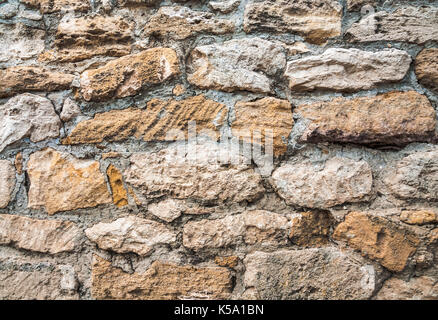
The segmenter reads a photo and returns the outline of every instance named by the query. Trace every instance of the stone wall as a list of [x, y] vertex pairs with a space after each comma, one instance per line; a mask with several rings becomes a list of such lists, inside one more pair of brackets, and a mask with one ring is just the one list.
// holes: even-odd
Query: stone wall
[[[438, 298], [438, 159], [436, 115], [438, 104], [438, 1], [328, 0], [162, 0], [0, 0], [0, 299], [429, 299]], [[271, 166], [264, 166], [270, 159], [254, 151], [261, 146], [270, 147], [274, 157]], [[209, 161], [225, 154], [228, 163]]]

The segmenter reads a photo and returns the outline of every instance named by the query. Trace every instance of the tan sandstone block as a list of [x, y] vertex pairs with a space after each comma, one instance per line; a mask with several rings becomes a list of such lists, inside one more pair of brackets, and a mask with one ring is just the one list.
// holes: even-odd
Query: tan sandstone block
[[426, 87], [433, 91], [438, 92], [438, 48], [430, 48], [426, 49], [423, 49], [417, 56], [415, 60], [415, 72], [420, 83]]
[[405, 210], [401, 212], [400, 216], [400, 220], [408, 224], [421, 225], [432, 223], [438, 223], [438, 214], [434, 212], [427, 210]]
[[128, 197], [126, 189], [124, 188], [122, 176], [120, 172], [114, 165], [110, 164], [107, 169], [107, 174], [108, 178], [111, 188], [113, 200], [113, 203], [119, 208], [124, 206], [128, 204]]
[[3, 208], [7, 207], [11, 199], [12, 194], [15, 186], [16, 180], [14, 167], [10, 161], [4, 160], [0, 160], [0, 208]]
[[50, 13], [62, 11], [67, 11], [71, 10], [83, 12], [87, 11], [91, 8], [89, 0], [20, 0], [20, 2], [39, 9], [41, 13]]

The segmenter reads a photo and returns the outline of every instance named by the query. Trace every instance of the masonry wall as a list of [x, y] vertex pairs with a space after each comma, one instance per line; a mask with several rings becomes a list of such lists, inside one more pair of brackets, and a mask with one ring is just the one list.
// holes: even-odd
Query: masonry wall
[[[438, 1], [320, 0], [227, 0], [223, 1], [115, 0], [0, 0], [0, 299], [438, 299], [438, 158], [436, 116], [438, 97]], [[225, 155], [227, 162], [211, 161]]]

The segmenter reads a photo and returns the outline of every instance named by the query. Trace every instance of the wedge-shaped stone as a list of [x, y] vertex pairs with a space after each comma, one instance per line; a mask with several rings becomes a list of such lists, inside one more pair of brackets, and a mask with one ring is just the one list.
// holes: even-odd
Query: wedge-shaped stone
[[273, 151], [275, 156], [277, 156], [285, 153], [287, 149], [287, 142], [294, 123], [292, 115], [291, 105], [288, 101], [268, 97], [252, 102], [238, 102], [235, 106], [235, 116], [236, 118], [232, 124], [232, 131], [233, 135], [239, 137], [244, 141], [248, 143], [261, 143], [264, 147], [267, 139], [272, 140]]
[[137, 54], [128, 55], [111, 61], [102, 67], [85, 71], [81, 76], [81, 91], [85, 100], [90, 101], [101, 101], [108, 100], [112, 98], [120, 98], [134, 95], [138, 93], [142, 88], [164, 82], [179, 73], [178, 57], [173, 49], [165, 48], [153, 48], [141, 52]]
[[379, 11], [373, 14], [367, 15], [361, 19], [358, 23], [354, 23], [347, 31], [347, 37], [350, 37], [352, 41], [364, 42], [379, 41], [398, 41], [422, 44], [428, 41], [434, 41], [438, 40], [438, 7], [416, 6], [408, 6], [399, 8], [393, 12]]
[[417, 56], [415, 60], [415, 72], [420, 83], [429, 89], [437, 93], [438, 93], [438, 48], [429, 48], [421, 51]]
[[292, 61], [288, 63], [285, 75], [289, 81], [289, 87], [295, 91], [309, 91], [318, 89], [327, 90], [352, 92], [362, 90], [366, 90], [375, 87], [379, 84], [390, 82], [396, 82], [402, 80], [409, 69], [411, 61], [409, 54], [404, 51], [395, 49], [391, 49], [375, 52], [362, 51], [357, 49], [329, 48], [322, 55], [316, 56], [312, 56]]
[[73, 222], [56, 220], [42, 220], [6, 214], [0, 214], [0, 244], [7, 245], [13, 245], [18, 248], [45, 253], [54, 254], [74, 250], [77, 241], [80, 235], [80, 231]]
[[358, 257], [341, 251], [336, 248], [329, 248], [294, 250], [281, 250], [271, 253], [257, 252], [247, 255], [244, 261], [246, 268], [244, 276], [244, 283], [247, 288], [255, 289], [257, 299], [290, 300], [301, 299], [318, 300], [350, 300], [367, 299], [371, 297], [379, 282], [379, 270], [367, 264]]
[[280, 44], [272, 42], [259, 38], [244, 38], [227, 41], [221, 44], [215, 44], [196, 47], [191, 53], [188, 64], [188, 81], [192, 84], [204, 89], [214, 89], [229, 92], [243, 90], [254, 92], [272, 92], [272, 80], [269, 78], [276, 74], [282, 72], [286, 63], [286, 56], [283, 48]]
[[92, 285], [91, 289], [92, 295], [95, 299], [118, 299], [141, 300], [159, 300], [182, 299], [225, 299], [229, 297], [232, 287], [232, 278], [229, 270], [221, 267], [205, 267], [181, 266], [165, 262], [155, 261], [144, 274], [137, 273], [129, 274], [124, 272], [120, 269], [111, 266], [111, 263], [95, 255], [92, 268]]
[[371, 97], [362, 97], [353, 99], [337, 98], [330, 101], [298, 106], [294, 111], [303, 118], [307, 126], [300, 140], [306, 142], [340, 142], [364, 144], [379, 145], [385, 144], [390, 145], [403, 145], [413, 142], [429, 141], [435, 135], [436, 119], [435, 111], [427, 97], [414, 91], [407, 92], [392, 92]]
[[213, 13], [194, 11], [186, 7], [176, 6], [165, 6], [160, 8], [156, 14], [151, 17], [144, 30], [146, 34], [162, 38], [164, 37], [168, 37], [173, 39], [182, 40], [198, 34], [224, 34], [234, 32], [234, 22], [227, 20], [214, 18]]
[[100, 171], [98, 162], [90, 160], [80, 160], [67, 153], [62, 153], [50, 148], [36, 152], [31, 155], [27, 165], [27, 171], [30, 182], [30, 186], [28, 194], [29, 208], [39, 208], [44, 207], [50, 215], [58, 212], [93, 207], [102, 204], [112, 203], [112, 199], [108, 191], [104, 176]]
[[255, 210], [253, 211], [246, 211], [241, 214], [229, 216], [223, 219], [188, 222], [184, 227], [183, 236], [183, 243], [185, 247], [198, 251], [203, 249], [218, 248], [241, 244], [283, 245], [287, 243], [287, 233], [290, 226], [286, 217], [276, 213], [262, 210]]
[[121, 172], [117, 169], [114, 165], [110, 164], [107, 169], [107, 174], [109, 183], [110, 183], [112, 194], [113, 199], [113, 203], [118, 207], [122, 207], [128, 204], [128, 195], [126, 190], [123, 184], [123, 180]]
[[246, 6], [244, 16], [244, 29], [245, 33], [258, 32], [294, 33], [305, 37], [308, 42], [319, 44], [325, 42], [330, 38], [341, 35], [342, 6], [336, 0], [316, 0], [312, 1], [300, 0], [291, 1], [287, 0], [268, 0], [264, 1], [256, 0], [250, 0]]
[[84, 12], [88, 11], [91, 8], [89, 0], [20, 0], [20, 2], [39, 9], [43, 13], [50, 13], [62, 11], [71, 11], [69, 10]]
[[363, 161], [356, 161], [340, 157], [335, 157], [322, 164], [303, 163], [297, 164], [284, 164], [274, 171], [271, 182], [277, 192], [288, 204], [293, 205], [311, 208], [327, 208], [347, 202], [361, 202], [371, 191], [373, 179], [371, 169], [367, 162]]
[[350, 246], [357, 250], [360, 250], [363, 255], [381, 263], [381, 265], [392, 271], [399, 272], [405, 268], [408, 258], [415, 252], [420, 240], [414, 235], [405, 230], [398, 227], [393, 223], [384, 218], [360, 212], [352, 212], [346, 216], [345, 221], [338, 225], [334, 232], [333, 237], [338, 240], [346, 241]]
[[15, 186], [16, 180], [14, 167], [10, 161], [4, 160], [0, 160], [0, 208], [5, 208], [9, 204]]
[[147, 255], [152, 252], [155, 246], [165, 244], [172, 244], [176, 242], [176, 233], [172, 231], [163, 225], [154, 221], [144, 219], [132, 216], [121, 218], [109, 223], [99, 223], [84, 231], [89, 239], [97, 244], [100, 249], [109, 250], [119, 253], [124, 253], [133, 252], [139, 255]]
[[219, 128], [225, 123], [227, 112], [226, 106], [211, 100], [207, 99], [202, 95], [180, 100], [168, 100], [152, 99], [147, 105], [145, 110], [130, 108], [123, 110], [115, 110], [95, 115], [94, 119], [84, 121], [79, 123], [72, 132], [63, 142], [64, 144], [98, 143], [104, 141], [122, 141], [128, 138], [133, 137], [147, 141], [173, 141], [187, 138], [189, 126], [189, 122], [193, 121], [198, 133], [208, 130], [214, 139], [219, 137]]
[[45, 68], [28, 66], [15, 66], [0, 71], [0, 83], [2, 84], [0, 87], [0, 98], [8, 97], [26, 91], [53, 91], [69, 89], [74, 77], [73, 75], [56, 72], [53, 72]]
[[0, 152], [9, 145], [21, 140], [28, 136], [32, 142], [38, 142], [46, 139], [58, 137], [61, 126], [61, 122], [54, 109], [52, 102], [45, 98], [33, 94], [25, 93], [9, 99], [7, 103], [0, 105]]

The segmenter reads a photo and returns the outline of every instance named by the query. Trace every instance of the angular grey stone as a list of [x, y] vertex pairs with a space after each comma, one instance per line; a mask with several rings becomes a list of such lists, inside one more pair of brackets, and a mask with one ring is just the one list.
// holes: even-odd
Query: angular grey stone
[[233, 11], [239, 6], [240, 2], [240, 0], [222, 0], [218, 1], [210, 1], [208, 4], [211, 9], [215, 11], [218, 11], [222, 13], [229, 13]]
[[81, 111], [79, 107], [72, 99], [68, 98], [64, 101], [62, 111], [60, 115], [61, 120], [64, 121], [68, 121], [72, 119], [81, 114]]

